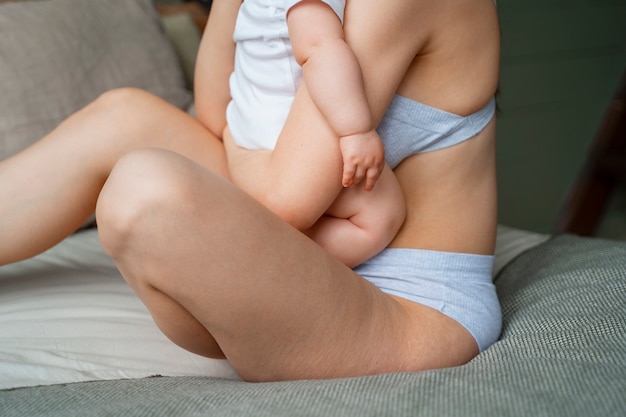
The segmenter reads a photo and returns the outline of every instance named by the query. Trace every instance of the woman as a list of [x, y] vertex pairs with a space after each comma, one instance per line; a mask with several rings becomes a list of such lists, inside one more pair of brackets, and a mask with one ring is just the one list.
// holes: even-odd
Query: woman
[[[243, 378], [254, 381], [338, 377], [455, 366], [467, 362], [496, 339], [499, 331], [499, 310], [492, 285], [486, 281], [494, 248], [496, 221], [495, 158], [495, 121], [492, 116], [480, 131], [451, 146], [426, 146], [424, 150], [388, 152], [399, 157], [394, 170], [407, 201], [406, 221], [390, 246], [392, 275], [385, 276], [385, 262], [366, 263], [358, 275], [271, 212], [272, 202], [307, 202], [322, 215], [342, 189], [332, 173], [316, 173], [314, 141], [337, 141], [309, 98], [304, 85], [299, 91], [283, 133], [289, 140], [279, 141], [275, 156], [281, 143], [310, 153], [310, 175], [328, 176], [328, 189], [310, 203], [302, 178], [271, 177], [265, 186], [254, 179], [264, 163], [249, 164], [251, 151], [231, 148], [229, 172], [220, 136], [225, 123], [223, 119], [204, 116], [228, 104], [228, 77], [232, 69], [232, 40], [223, 34], [231, 32], [238, 6], [233, 0], [214, 0], [208, 30], [200, 51], [198, 71], [204, 73], [196, 90], [199, 122], [153, 96], [137, 90], [113, 90], [68, 119], [39, 143], [0, 164], [0, 265], [36, 254], [70, 234], [96, 209], [102, 244], [167, 336], [185, 349], [211, 357], [226, 357]], [[349, 0], [345, 11], [345, 37], [361, 63], [366, 90], [374, 118], [392, 126], [380, 129], [395, 133], [393, 117], [383, 117], [387, 111], [426, 105], [429, 123], [458, 118], [462, 126], [476, 114], [487, 115], [498, 82], [499, 42], [496, 9], [491, 0], [401, 0], [393, 2]], [[409, 289], [394, 287], [394, 281], [409, 283]], [[400, 265], [401, 273], [393, 277], [393, 266]], [[232, 146], [227, 134], [223, 143]]]

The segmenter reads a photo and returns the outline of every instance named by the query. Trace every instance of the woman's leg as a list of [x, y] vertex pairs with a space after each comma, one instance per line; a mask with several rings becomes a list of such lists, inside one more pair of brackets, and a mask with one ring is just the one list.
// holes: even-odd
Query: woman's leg
[[116, 165], [101, 194], [97, 208], [101, 241], [129, 283], [148, 307], [160, 328], [177, 344], [196, 353], [216, 357], [226, 357], [246, 380], [263, 380], [333, 377], [418, 369], [462, 363], [470, 357], [459, 357], [459, 343], [475, 343], [457, 323], [434, 310], [385, 295], [234, 185], [198, 164], [171, 152], [153, 149], [130, 153]]
[[155, 147], [173, 150], [196, 160], [222, 173], [226, 172], [223, 145], [190, 116], [151, 94], [136, 89], [121, 89], [106, 93], [94, 102], [70, 117], [44, 138], [26, 150], [0, 163], [0, 265], [30, 257], [52, 246], [74, 231], [93, 213], [97, 197], [112, 167], [121, 156], [136, 148]]

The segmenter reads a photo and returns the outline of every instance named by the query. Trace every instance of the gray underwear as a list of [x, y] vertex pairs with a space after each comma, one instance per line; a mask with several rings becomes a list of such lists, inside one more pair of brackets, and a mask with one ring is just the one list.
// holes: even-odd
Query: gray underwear
[[492, 279], [492, 271], [494, 256], [412, 249], [388, 248], [369, 260], [354, 268], [356, 272], [385, 292], [428, 306], [437, 310], [458, 322], [469, 331], [476, 341], [481, 352], [499, 339], [502, 323], [500, 305]]
[[471, 138], [481, 132], [495, 115], [495, 101], [493, 97], [484, 108], [468, 116], [461, 116], [440, 110], [399, 95], [395, 95], [377, 129], [384, 143], [387, 163], [394, 169], [403, 159], [414, 154], [433, 151], [452, 146]]

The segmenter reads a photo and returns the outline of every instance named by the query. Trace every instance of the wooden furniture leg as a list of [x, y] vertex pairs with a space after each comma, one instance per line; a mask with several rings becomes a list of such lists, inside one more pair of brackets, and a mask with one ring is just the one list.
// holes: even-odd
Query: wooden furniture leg
[[194, 1], [187, 1], [182, 3], [162, 4], [158, 4], [156, 7], [160, 14], [164, 16], [179, 13], [188, 13], [200, 31], [203, 32], [207, 22], [211, 1], [200, 1], [196, 0]]
[[626, 69], [620, 83], [611, 101], [589, 150], [587, 158], [562, 208], [557, 221], [556, 233], [571, 233], [589, 237], [594, 234], [602, 218], [613, 193], [619, 183], [626, 183]]

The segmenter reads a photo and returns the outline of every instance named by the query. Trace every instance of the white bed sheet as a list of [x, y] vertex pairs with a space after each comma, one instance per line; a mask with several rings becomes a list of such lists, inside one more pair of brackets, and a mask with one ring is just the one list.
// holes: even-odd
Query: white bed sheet
[[[99, 244], [96, 229], [91, 229], [73, 235], [52, 249], [30, 260], [0, 267], [0, 389], [88, 381], [146, 377], [156, 375], [168, 376], [199, 375], [238, 379], [238, 375], [226, 361], [208, 359], [188, 352], [170, 342], [157, 328], [146, 308], [127, 285]], [[501, 226], [498, 230], [498, 241], [494, 274], [498, 272], [512, 259], [523, 251], [544, 241], [548, 236]]]
[[226, 361], [208, 359], [188, 352], [170, 342], [155, 325], [145, 307], [121, 277], [110, 258], [102, 251], [95, 228], [72, 236], [42, 255], [27, 261], [0, 267], [0, 388], [6, 388], [111, 379], [138, 378], [151, 376], [206, 375], [237, 379], [237, 375]]

